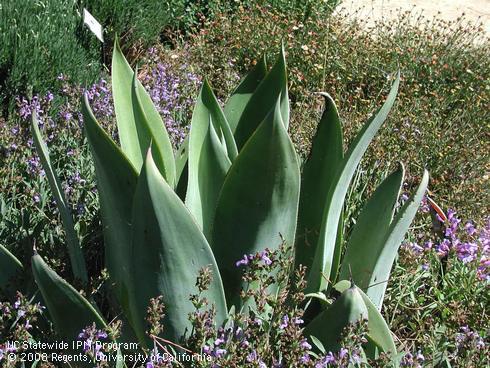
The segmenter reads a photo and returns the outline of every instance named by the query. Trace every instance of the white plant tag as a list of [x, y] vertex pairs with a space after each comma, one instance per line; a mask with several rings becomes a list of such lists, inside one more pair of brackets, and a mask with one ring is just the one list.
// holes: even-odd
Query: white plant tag
[[102, 43], [103, 42], [103, 29], [101, 24], [84, 8], [83, 10], [84, 14], [83, 18], [85, 23], [88, 27]]

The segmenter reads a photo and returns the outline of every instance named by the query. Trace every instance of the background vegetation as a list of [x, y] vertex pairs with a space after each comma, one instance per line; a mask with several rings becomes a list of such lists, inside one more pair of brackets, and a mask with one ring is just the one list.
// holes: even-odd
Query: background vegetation
[[[400, 68], [402, 76], [401, 90], [395, 108], [360, 168], [346, 210], [355, 213], [381, 178], [400, 160], [407, 164], [409, 173], [419, 173], [424, 165], [430, 169], [432, 197], [444, 208], [456, 208], [462, 221], [458, 229], [463, 233], [467, 219], [483, 232], [476, 259], [463, 263], [454, 250], [444, 257], [424, 244], [433, 238], [430, 219], [426, 213], [421, 213], [403, 248], [390, 281], [384, 314], [406, 350], [425, 355], [425, 365], [431, 366], [447, 358], [454, 366], [475, 366], [487, 358], [490, 350], [475, 350], [480, 340], [485, 341], [488, 322], [488, 280], [477, 277], [478, 267], [488, 269], [488, 258], [480, 259], [488, 253], [488, 180], [490, 89], [487, 77], [490, 73], [490, 43], [486, 40], [474, 41], [482, 33], [481, 28], [420, 18], [413, 24], [408, 13], [393, 22], [377, 24], [374, 32], [343, 14], [329, 15], [329, 6], [315, 8], [310, 1], [278, 1], [255, 5], [250, 2], [235, 2], [229, 7], [220, 2], [175, 2], [170, 5], [177, 23], [170, 23], [161, 7], [153, 8], [156, 2], [146, 0], [142, 5], [146, 12], [128, 11], [138, 3], [126, 2], [124, 11], [120, 1], [74, 3], [61, 0], [16, 2], [6, 0], [1, 5], [0, 93], [3, 97], [0, 122], [0, 241], [27, 265], [34, 242], [61, 276], [68, 274], [62, 228], [27, 127], [30, 110], [40, 111], [43, 130], [70, 201], [91, 274], [103, 276], [101, 260], [96, 256], [102, 240], [93, 168], [78, 114], [78, 100], [84, 88], [90, 91], [95, 111], [108, 129], [114, 131], [110, 86], [103, 78], [97, 41], [81, 29], [76, 13], [82, 5], [88, 7], [109, 31], [108, 40], [115, 31], [122, 35], [126, 52], [141, 61], [140, 81], [151, 90], [162, 114], [168, 127], [174, 129], [174, 145], [178, 145], [189, 121], [190, 110], [202, 77], [207, 77], [219, 96], [224, 98], [244, 72], [265, 53], [271, 61], [281, 41], [286, 45], [292, 105], [291, 133], [298, 150], [305, 158], [321, 107], [321, 99], [313, 93], [324, 90], [333, 96], [339, 108], [347, 137], [352, 137], [381, 99], [387, 88], [387, 78]], [[23, 99], [28, 90], [32, 85], [34, 100]], [[408, 190], [419, 178], [410, 178], [405, 185]], [[67, 9], [64, 17], [57, 16], [59, 9]], [[100, 280], [93, 279], [92, 284], [95, 291]]]

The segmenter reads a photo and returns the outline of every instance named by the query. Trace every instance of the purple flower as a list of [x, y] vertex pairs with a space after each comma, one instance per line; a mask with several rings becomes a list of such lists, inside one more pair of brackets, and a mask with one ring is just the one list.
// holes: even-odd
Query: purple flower
[[307, 354], [303, 354], [300, 358], [300, 363], [305, 364], [309, 362], [310, 360], [310, 356]]
[[244, 255], [243, 258], [236, 262], [236, 267], [239, 267], [243, 265], [248, 265], [249, 261], [249, 257], [246, 255]]
[[294, 317], [293, 322], [294, 324], [299, 325], [304, 324], [304, 320], [298, 317]]
[[215, 350], [213, 355], [218, 358], [221, 357], [227, 353], [226, 349], [225, 349], [220, 348]]
[[339, 352], [339, 359], [342, 359], [348, 355], [348, 350], [345, 348], [341, 348]]
[[70, 121], [72, 119], [73, 115], [71, 112], [67, 111], [62, 111], [60, 114], [62, 118], [66, 121]]
[[413, 251], [417, 254], [421, 254], [424, 250], [425, 249], [416, 243], [415, 242], [411, 242], [409, 245]]
[[464, 263], [468, 263], [472, 261], [477, 258], [476, 257], [478, 252], [478, 247], [475, 243], [469, 242], [465, 242], [467, 243], [458, 243], [456, 247], [457, 256], [459, 260], [460, 260]]
[[250, 363], [257, 361], [258, 357], [258, 355], [255, 349], [250, 353], [248, 354], [246, 360]]
[[287, 328], [287, 327], [289, 323], [289, 317], [288, 315], [284, 315], [281, 320], [281, 322], [279, 326], [280, 329], [282, 330], [286, 328]]
[[32, 326], [29, 321], [30, 320], [26, 320], [26, 324], [25, 322], [24, 327], [26, 330], [30, 330], [28, 329], [32, 328]]
[[333, 353], [332, 352], [328, 352], [326, 356], [322, 359], [321, 363], [325, 364], [324, 365], [320, 365], [317, 367], [317, 365], [314, 367], [317, 368], [320, 368], [325, 367], [326, 364], [332, 364], [336, 363], [336, 359]]
[[261, 252], [260, 253], [260, 259], [267, 265], [271, 265], [272, 263], [271, 259], [269, 257], [268, 251], [267, 249]]
[[216, 339], [214, 343], [215, 346], [218, 346], [225, 343], [225, 339], [224, 341], [223, 337], [220, 337]]
[[305, 350], [309, 350], [313, 347], [305, 340], [302, 340], [300, 344], [300, 347]]
[[476, 232], [476, 230], [473, 223], [471, 222], [467, 222], [464, 227], [467, 232], [467, 234], [471, 236], [475, 234]]
[[52, 92], [48, 91], [45, 96], [45, 100], [48, 102], [51, 102], [54, 98], [54, 96]]
[[106, 332], [104, 331], [98, 331], [96, 335], [97, 338], [107, 338], [108, 336]]
[[436, 246], [436, 250], [437, 254], [441, 257], [447, 256], [447, 255], [449, 252], [451, 245], [450, 241], [448, 239], [444, 239], [441, 243]]

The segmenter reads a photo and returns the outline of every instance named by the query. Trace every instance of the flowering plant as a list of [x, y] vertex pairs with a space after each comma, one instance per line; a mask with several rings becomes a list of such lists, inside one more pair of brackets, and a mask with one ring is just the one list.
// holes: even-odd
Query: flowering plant
[[[94, 160], [104, 232], [104, 256], [109, 278], [109, 308], [113, 314], [123, 314], [129, 329], [121, 331], [123, 340], [136, 339], [147, 352], [156, 337], [178, 342], [193, 337], [203, 351], [220, 358], [224, 356], [226, 336], [235, 311], [254, 318], [256, 324], [270, 321], [258, 330], [274, 327], [287, 332], [294, 326], [304, 327], [304, 337], [298, 335], [300, 329], [271, 337], [281, 343], [283, 337], [298, 337], [296, 349], [304, 353], [303, 361], [308, 363], [310, 345], [331, 354], [330, 359], [348, 359], [340, 344], [343, 332], [351, 325], [367, 320], [366, 338], [359, 340], [360, 346], [349, 360], [376, 359], [381, 352], [396, 357], [396, 348], [390, 331], [380, 312], [388, 278], [399, 247], [428, 185], [428, 172], [424, 174], [415, 194], [395, 212], [404, 176], [403, 164], [387, 177], [369, 199], [348, 239], [344, 239], [344, 203], [348, 187], [367, 147], [385, 120], [395, 100], [400, 79], [396, 78], [384, 103], [363, 127], [347, 151], [343, 151], [343, 134], [337, 109], [331, 97], [324, 92], [325, 109], [313, 142], [312, 151], [302, 170], [287, 131], [289, 124], [289, 106], [284, 49], [269, 71], [264, 58], [241, 82], [222, 109], [208, 82], [204, 81], [192, 115], [190, 133], [176, 153], [164, 120], [167, 113], [152, 102], [160, 97], [145, 90], [116, 43], [112, 63], [112, 93], [119, 146], [98, 122], [90, 105], [90, 90], [85, 94], [82, 109], [85, 132]], [[71, 340], [89, 325], [100, 331], [108, 328], [107, 320], [97, 305], [62, 278], [35, 252], [32, 261], [33, 274], [56, 331], [61, 336]], [[36, 114], [32, 114], [32, 131], [38, 153], [58, 206], [68, 238], [68, 250], [75, 282], [87, 284], [88, 274], [82, 249], [76, 237], [67, 201], [39, 129]], [[193, 327], [209, 325], [204, 321], [210, 316], [223, 330], [210, 346], [208, 336], [193, 336]], [[164, 304], [163, 328], [148, 333], [148, 310], [161, 310], [152, 304], [156, 300]], [[294, 272], [298, 266], [298, 282], [302, 291], [289, 299], [284, 290]], [[1, 263], [18, 265], [11, 268], [13, 275], [21, 266], [13, 254], [4, 253]], [[272, 319], [274, 309], [284, 303], [293, 303], [293, 310]], [[250, 350], [247, 356], [248, 363], [260, 364], [262, 352]], [[278, 253], [289, 256], [290, 264], [273, 265]], [[236, 267], [244, 265], [253, 266], [242, 275]], [[186, 318], [196, 310], [200, 312], [192, 318]], [[263, 271], [271, 275], [256, 278]]]

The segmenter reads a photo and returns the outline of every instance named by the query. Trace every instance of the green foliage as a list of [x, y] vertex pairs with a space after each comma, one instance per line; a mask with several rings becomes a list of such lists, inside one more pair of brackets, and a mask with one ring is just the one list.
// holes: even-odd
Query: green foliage
[[212, 280], [204, 296], [213, 302], [217, 315], [217, 323], [221, 324], [225, 320], [227, 309], [219, 271], [211, 249], [203, 234], [182, 202], [160, 174], [149, 152], [138, 181], [133, 205], [131, 250], [129, 256], [131, 260], [129, 269], [130, 287], [129, 299], [131, 304], [130, 321], [140, 341], [145, 341], [146, 325], [145, 320], [150, 299], [162, 294], [165, 305], [164, 334], [173, 341], [178, 341], [186, 334], [190, 335], [192, 327], [188, 318], [194, 308], [188, 297], [198, 292], [195, 281], [201, 269], [208, 268], [212, 275]]
[[68, 251], [70, 256], [70, 260], [73, 270], [73, 275], [84, 283], [88, 283], [88, 278], [84, 259], [77, 235], [75, 231], [73, 221], [63, 188], [51, 163], [47, 147], [40, 133], [37, 118], [34, 113], [32, 120], [31, 129], [36, 149], [39, 155], [55, 199], [63, 222], [63, 226], [66, 232]]
[[343, 291], [341, 295], [324, 311], [317, 316], [307, 327], [305, 334], [317, 337], [322, 343], [326, 351], [336, 351], [340, 350], [339, 337], [344, 329], [349, 325], [363, 319], [368, 319], [368, 311], [358, 288], [354, 284], [352, 286]]
[[[489, 152], [488, 138], [484, 131], [489, 119], [487, 106], [490, 97], [485, 77], [490, 71], [490, 45], [482, 28], [466, 22], [464, 18], [452, 23], [421, 16], [415, 12], [400, 14], [399, 19], [382, 21], [375, 29], [366, 29], [365, 22], [371, 24], [373, 20], [356, 20], [347, 12], [338, 12], [327, 18], [313, 7], [311, 18], [299, 19], [292, 13], [281, 13], [266, 6], [257, 6], [235, 12], [233, 17], [218, 14], [217, 19], [206, 26], [193, 40], [191, 48], [196, 67], [213, 83], [218, 97], [223, 99], [233, 87], [230, 83], [236, 72], [240, 73], [256, 63], [265, 54], [270, 55], [271, 45], [279, 46], [286, 41], [288, 53], [288, 85], [292, 110], [290, 135], [301, 157], [306, 157], [310, 149], [320, 109], [320, 99], [314, 99], [314, 92], [329, 91], [339, 107], [341, 114], [349, 124], [344, 125], [345, 140], [349, 143], [374, 107], [371, 97], [384, 88], [388, 70], [401, 69], [403, 80], [397, 103], [380, 133], [383, 138], [375, 140], [367, 152], [362, 165], [367, 171], [376, 165], [379, 173], [386, 173], [390, 165], [400, 160], [407, 163], [407, 181], [411, 183], [415, 171], [426, 165], [430, 169], [433, 187], [437, 187], [438, 200], [460, 209], [463, 213], [479, 222], [485, 221], [489, 191], [485, 190], [486, 163]], [[372, 182], [378, 182], [383, 178], [378, 174]], [[368, 184], [366, 194], [372, 192], [374, 188]], [[218, 71], [212, 65], [224, 65]]]
[[0, 290], [4, 293], [10, 298], [15, 292], [15, 276], [22, 272], [23, 268], [22, 264], [12, 253], [7, 250], [4, 246], [0, 245], [0, 264], [2, 267], [0, 273]]
[[5, 0], [0, 5], [0, 42], [2, 46], [0, 50], [0, 82], [2, 109], [13, 108], [13, 97], [31, 92], [43, 93], [49, 90], [60, 86], [56, 79], [58, 75], [63, 74], [71, 76], [74, 80], [85, 84], [94, 81], [100, 69], [98, 61], [100, 45], [88, 35], [87, 31], [82, 28], [81, 20], [74, 2], [69, 0], [47, 0], [41, 1], [29, 0], [25, 1]]
[[99, 327], [104, 328], [106, 324], [103, 319], [90, 303], [75, 289], [52, 270], [44, 261], [39, 254], [35, 253], [32, 259], [32, 267], [34, 278], [49, 311], [50, 317], [58, 334], [70, 341], [76, 338], [83, 328], [94, 323]]
[[[381, 24], [374, 39], [355, 24], [346, 21], [341, 15], [317, 21], [318, 27], [311, 23], [280, 25], [285, 20], [263, 11], [260, 18], [248, 8], [243, 14], [223, 19], [194, 40], [175, 50], [159, 52], [159, 57], [190, 60], [192, 68], [205, 71], [219, 100], [223, 101], [236, 72], [243, 72], [271, 44], [279, 45], [281, 38], [287, 40], [289, 92], [292, 102], [290, 134], [299, 153], [306, 157], [317, 120], [319, 102], [310, 91], [329, 90], [339, 105], [346, 141], [349, 141], [373, 105], [369, 98], [385, 86], [385, 71], [402, 66], [403, 83], [395, 106], [379, 134], [381, 139], [375, 139], [354, 177], [346, 198], [344, 238], [351, 243], [350, 235], [356, 232], [355, 221], [374, 188], [388, 172], [394, 161], [405, 160], [410, 174], [428, 158], [432, 173], [431, 190], [443, 204], [453, 201], [464, 213], [471, 214], [478, 225], [486, 213], [485, 169], [488, 156], [483, 132], [487, 118], [487, 109], [483, 108], [488, 97], [484, 77], [488, 72], [488, 44], [473, 46], [471, 38], [479, 32], [469, 26], [453, 32], [445, 25], [432, 23], [426, 31], [410, 26], [403, 17], [397, 25]], [[383, 306], [383, 312], [396, 336], [399, 349], [415, 353], [420, 350], [425, 356], [427, 365], [435, 365], [444, 359], [454, 366], [485, 366], [487, 350], [462, 349], [455, 342], [460, 326], [467, 325], [484, 336], [488, 318], [488, 295], [485, 282], [478, 279], [475, 271], [479, 261], [463, 264], [451, 253], [444, 275], [440, 276], [441, 262], [438, 255], [424, 252], [422, 257], [404, 249], [395, 264]], [[34, 242], [50, 267], [67, 280], [73, 280], [66, 250], [66, 237], [46, 177], [29, 173], [26, 168], [33, 149], [26, 142], [30, 134], [22, 129], [19, 136], [9, 133], [17, 122], [0, 120], [1, 131], [0, 200], [2, 219], [0, 226], [0, 240], [24, 265], [28, 264]], [[68, 183], [72, 173], [79, 172], [85, 183], [75, 185], [67, 198], [71, 205], [76, 229], [83, 248], [93, 289], [83, 291], [95, 298], [108, 321], [117, 316], [107, 307], [106, 290], [112, 286], [100, 287], [103, 242], [97, 193], [94, 189], [94, 173], [89, 150], [76, 122], [62, 122], [55, 128], [45, 125], [41, 130], [50, 148], [52, 160], [62, 182]], [[419, 219], [409, 232], [410, 240], [428, 239], [430, 228], [428, 218]], [[290, 339], [273, 325], [285, 342], [274, 344], [278, 352], [291, 351]], [[115, 126], [98, 114], [99, 123], [114, 137]], [[187, 49], [207, 55], [200, 62], [187, 57]], [[417, 177], [408, 175], [403, 189], [413, 188]], [[246, 24], [256, 24], [266, 30], [262, 35]], [[10, 152], [8, 148], [13, 141], [21, 147]], [[17, 276], [30, 277], [29, 267]], [[76, 211], [79, 203], [85, 204], [84, 213]], [[233, 31], [227, 28], [231, 19], [235, 21]], [[348, 267], [343, 267], [343, 275], [351, 276]], [[262, 334], [255, 341], [268, 341]], [[61, 120], [56, 114], [52, 116], [57, 123]], [[294, 25], [305, 32], [294, 31]], [[208, 44], [198, 44], [204, 38]], [[285, 29], [293, 30], [290, 37]]]
[[124, 44], [130, 46], [140, 45], [146, 47], [150, 46], [159, 40], [160, 34], [165, 27], [172, 26], [175, 18], [182, 14], [184, 10], [182, 1], [168, 0], [161, 1], [147, 0], [140, 1], [134, 0], [127, 1], [121, 0], [106, 0], [102, 1], [94, 0], [78, 0], [80, 8], [84, 7], [103, 25], [110, 44], [114, 33], [124, 39]]
[[[337, 232], [344, 227], [342, 210], [349, 185], [362, 156], [393, 105], [400, 81], [397, 77], [384, 104], [363, 127], [344, 157], [339, 117], [334, 103], [327, 97], [326, 111], [319, 127], [315, 145], [333, 142], [332, 153], [315, 147], [306, 164], [306, 183], [313, 180], [311, 168], [334, 173], [324, 184], [328, 186], [327, 192], [320, 186], [307, 186], [310, 201], [316, 198], [321, 206], [312, 217], [304, 207], [300, 215], [313, 219], [311, 223], [319, 234], [311, 252], [304, 240], [296, 241], [301, 178], [299, 161], [288, 133], [289, 109], [284, 49], [274, 64], [253, 91], [242, 95], [242, 88], [237, 88], [230, 104], [242, 112], [234, 134], [207, 81], [203, 84], [193, 115], [189, 140], [187, 172], [188, 184], [185, 205], [174, 190], [174, 177], [168, 167], [174, 168], [174, 157], [165, 129], [148, 96], [142, 104], [142, 93], [146, 94], [116, 43], [113, 59], [113, 92], [121, 149], [98, 123], [85, 96], [83, 106], [86, 133], [95, 163], [105, 240], [105, 259], [112, 292], [119, 304], [112, 306], [122, 313], [142, 346], [151, 347], [147, 333], [146, 320], [151, 301], [160, 297], [165, 306], [163, 336], [177, 342], [186, 338], [193, 327], [188, 317], [196, 307], [187, 297], [204, 292], [193, 280], [206, 268], [210, 274], [204, 297], [212, 303], [212, 313], [218, 326], [224, 322], [228, 313], [227, 303], [235, 308], [242, 308], [241, 291], [259, 287], [244, 280], [235, 266], [249, 261], [249, 254], [257, 254], [266, 263], [270, 261], [266, 254], [282, 249], [284, 244], [296, 247], [297, 254], [307, 251], [315, 257], [302, 256], [309, 270], [307, 290], [328, 296], [334, 293], [325, 281], [325, 275], [331, 275], [331, 282], [338, 279], [336, 262], [340, 263], [343, 244]], [[374, 303], [353, 283], [333, 304], [325, 306], [324, 311], [309, 311], [316, 317], [307, 322], [307, 335], [314, 335], [331, 351], [340, 350], [338, 341], [349, 324], [368, 319], [370, 338], [366, 350], [374, 359], [377, 351], [396, 354], [387, 325], [375, 307], [381, 309], [385, 287], [372, 284], [381, 278], [388, 279], [396, 253], [427, 187], [428, 175], [426, 171], [416, 194], [391, 219], [399, 190], [381, 196], [373, 194], [374, 207], [387, 206], [388, 212], [370, 214], [372, 222], [380, 215], [384, 224], [382, 242], [374, 245], [379, 248], [367, 270], [357, 270], [352, 276], [354, 281], [363, 271], [375, 275], [363, 288], [369, 294], [375, 289]], [[106, 326], [98, 311], [83, 296], [59, 276], [36, 253], [32, 261], [34, 277], [48, 308], [57, 332], [68, 338], [91, 322]], [[38, 152], [52, 188], [58, 195], [59, 211], [65, 211], [59, 183], [51, 166], [46, 146], [41, 139], [36, 119], [33, 115], [33, 131], [36, 136]], [[251, 312], [267, 313], [263, 300], [256, 307], [245, 298], [244, 302]], [[283, 285], [272, 282], [266, 286], [277, 298]], [[371, 229], [361, 220], [357, 231], [369, 234]], [[260, 65], [242, 85], [262, 74]], [[64, 221], [68, 237], [73, 231], [71, 221]], [[300, 220], [306, 233], [310, 230], [308, 221]], [[161, 166], [153, 159], [153, 150], [159, 155]], [[353, 250], [347, 249], [348, 256], [360, 246], [354, 241]], [[400, 173], [395, 173], [395, 183], [399, 189]], [[70, 323], [63, 323], [68, 313], [73, 317]], [[79, 254], [71, 262], [80, 262]], [[373, 212], [368, 204], [366, 211]]]

